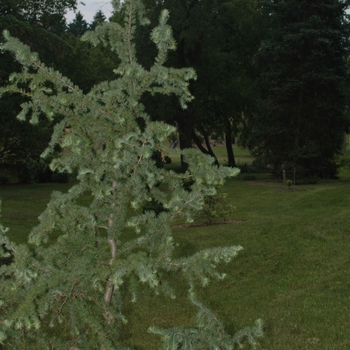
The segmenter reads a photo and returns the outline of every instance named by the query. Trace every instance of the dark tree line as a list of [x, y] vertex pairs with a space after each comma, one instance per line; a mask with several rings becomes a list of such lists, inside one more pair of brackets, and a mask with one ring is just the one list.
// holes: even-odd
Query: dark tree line
[[[145, 10], [152, 25], [139, 27], [136, 37], [137, 55], [142, 65], [150, 67], [156, 50], [148, 41], [152, 26], [157, 22], [162, 9], [167, 8], [170, 12], [170, 21], [177, 44], [177, 50], [169, 54], [168, 65], [174, 67], [194, 67], [198, 79], [191, 82], [189, 88], [195, 98], [186, 110], [181, 109], [172, 96], [144, 96], [143, 101], [149, 114], [176, 126], [178, 131], [179, 146], [183, 149], [196, 145], [203, 152], [216, 158], [210, 139], [221, 138], [226, 145], [228, 165], [234, 167], [236, 163], [232, 145], [236, 143], [248, 148], [261, 164], [269, 168], [276, 176], [280, 176], [281, 170], [296, 171], [302, 177], [337, 177], [336, 155], [341, 152], [345, 133], [349, 129], [348, 104], [348, 72], [346, 60], [349, 48], [346, 12], [350, 1], [328, 0], [319, 1], [245, 0], [166, 0], [160, 1], [144, 0]], [[8, 28], [10, 32], [39, 52], [44, 61], [59, 69], [86, 92], [97, 82], [110, 78], [119, 61], [102, 44], [95, 48], [79, 39], [86, 30], [91, 30], [107, 19], [101, 11], [97, 12], [92, 23], [87, 23], [79, 11], [71, 24], [64, 20], [64, 10], [77, 6], [74, 0], [54, 2], [47, 0], [38, 12], [35, 7], [36, 2], [13, 0], [0, 1], [1, 29]], [[0, 159], [19, 159], [39, 154], [41, 140], [46, 143], [44, 135], [37, 138], [37, 133], [46, 132], [21, 123], [14, 118], [22, 101], [11, 98], [2, 101], [0, 107], [2, 123], [7, 126], [0, 131]], [[5, 84], [14, 64], [7, 54], [1, 54], [0, 83]], [[119, 2], [113, 16], [107, 20], [121, 22], [125, 11], [123, 3]]]
[[[101, 45], [95, 49], [91, 44], [82, 42], [79, 38], [86, 30], [95, 28], [100, 22], [107, 20], [101, 11], [97, 12], [92, 23], [86, 23], [78, 11], [72, 23], [67, 24], [64, 16], [66, 9], [74, 9], [77, 1], [73, 0], [57, 1], [41, 1], [40, 11], [36, 11], [36, 1], [7, 1], [0, 1], [0, 28], [1, 32], [6, 29], [14, 36], [18, 37], [21, 41], [30, 46], [33, 51], [38, 52], [45, 64], [59, 70], [64, 74], [71, 77], [72, 81], [86, 91], [98, 82], [109, 78], [116, 64], [114, 55]], [[27, 100], [21, 95], [4, 95], [0, 101], [0, 115], [2, 127], [0, 129], [0, 165], [17, 164], [20, 169], [24, 169], [26, 165], [34, 161], [39, 162], [40, 155], [47, 146], [52, 132], [52, 126], [43, 115], [40, 125], [34, 125], [20, 121], [16, 117], [21, 109], [21, 104]], [[8, 84], [11, 73], [21, 69], [10, 54], [3, 51], [0, 55], [0, 82], [2, 86]], [[77, 23], [81, 24], [79, 20], [87, 25], [77, 30]]]
[[[316, 177], [333, 178], [337, 176], [338, 166], [335, 159], [342, 150], [345, 134], [349, 129], [348, 98], [349, 92], [347, 58], [349, 46], [349, 26], [346, 13], [350, 1], [329, 0], [321, 1], [277, 1], [266, 0], [254, 1], [224, 0], [208, 1], [186, 0], [176, 1], [145, 1], [148, 13], [152, 21], [156, 21], [161, 8], [169, 8], [171, 15], [170, 20], [178, 44], [176, 52], [170, 57], [171, 64], [178, 67], [195, 67], [198, 78], [189, 88], [196, 98], [186, 111], [176, 108], [172, 100], [162, 97], [158, 104], [149, 106], [152, 111], [157, 110], [160, 120], [165, 118], [178, 126], [180, 148], [189, 148], [194, 143], [205, 153], [215, 156], [209, 140], [213, 136], [223, 136], [226, 145], [229, 165], [236, 166], [232, 144], [237, 143], [248, 148], [262, 165], [270, 169], [274, 175], [281, 176], [281, 171], [296, 172], [300, 178]], [[152, 48], [143, 45], [145, 36], [150, 34], [143, 29], [139, 36], [140, 57], [145, 61], [151, 56]]]
[[295, 171], [302, 177], [313, 177], [334, 178], [337, 174], [337, 165], [334, 158], [342, 151], [345, 133], [349, 131], [350, 122], [348, 110], [349, 94], [348, 68], [346, 63], [349, 47], [349, 25], [345, 16], [345, 10], [349, 7], [350, 1], [327, 0], [323, 1], [303, 1], [299, 0], [281, 1], [260, 0], [260, 5], [265, 17], [268, 30], [267, 37], [262, 42], [256, 57], [256, 63], [259, 74], [256, 83], [258, 95], [258, 107], [256, 112], [250, 115], [247, 121], [249, 136], [246, 140], [246, 144], [256, 156], [272, 166], [273, 171], [277, 176], [283, 168], [287, 171]]

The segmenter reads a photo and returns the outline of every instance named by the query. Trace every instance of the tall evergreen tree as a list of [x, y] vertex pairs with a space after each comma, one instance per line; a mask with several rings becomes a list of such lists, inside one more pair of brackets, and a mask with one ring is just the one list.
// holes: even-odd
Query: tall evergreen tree
[[103, 10], [98, 10], [95, 15], [94, 14], [93, 20], [89, 27], [90, 30], [94, 30], [96, 27], [96, 26], [101, 24], [106, 21], [106, 17], [102, 11]]
[[[17, 245], [10, 241], [4, 228], [0, 225], [0, 243], [13, 254], [14, 262], [0, 268], [0, 343], [8, 348], [35, 349], [60, 348], [69, 349], [121, 349], [120, 333], [122, 324], [126, 321], [121, 302], [128, 296], [136, 302], [139, 284], [148, 286], [155, 291], [171, 296], [175, 293], [167, 277], [169, 272], [182, 273], [189, 283], [191, 300], [199, 309], [198, 326], [190, 329], [150, 329], [162, 336], [164, 349], [231, 349], [245, 337], [252, 343], [261, 335], [261, 324], [229, 336], [214, 314], [195, 298], [195, 288], [198, 283], [205, 285], [210, 277], [223, 278], [214, 267], [221, 262], [229, 262], [241, 250], [240, 246], [202, 250], [190, 257], [175, 258], [171, 222], [181, 217], [191, 221], [192, 213], [200, 209], [205, 196], [215, 193], [215, 188], [228, 176], [237, 175], [236, 169], [213, 166], [210, 158], [191, 149], [182, 152], [190, 168], [183, 175], [158, 168], [151, 155], [157, 150], [164, 158], [168, 151], [163, 142], [175, 131], [173, 127], [161, 122], [152, 122], [139, 101], [144, 92], [175, 94], [184, 109], [192, 97], [188, 90], [189, 81], [195, 77], [194, 70], [169, 68], [164, 66], [168, 50], [176, 48], [171, 29], [167, 24], [168, 12], [163, 10], [158, 25], [152, 32], [152, 39], [157, 47], [158, 53], [151, 68], [147, 71], [137, 62], [133, 40], [136, 18], [142, 24], [147, 24], [141, 0], [129, 0], [125, 3], [127, 15], [123, 27], [116, 23], [105, 23], [83, 37], [94, 44], [107, 41], [112, 49], [118, 53], [121, 63], [114, 71], [117, 79], [96, 85], [86, 94], [60, 73], [42, 63], [36, 54], [18, 40], [5, 33], [6, 41], [0, 48], [12, 52], [23, 67], [23, 72], [11, 75], [12, 84], [0, 91], [16, 91], [32, 98], [22, 108], [19, 119], [29, 118], [35, 124], [43, 113], [51, 120], [58, 111], [64, 117], [56, 126], [49, 146], [43, 156], [51, 154], [57, 145], [70, 151], [54, 159], [51, 165], [52, 169], [78, 172], [78, 182], [66, 193], [55, 192], [45, 211], [40, 216], [40, 224], [29, 234], [29, 245]], [[142, 209], [152, 200], [157, 201], [162, 209], [158, 212]], [[86, 191], [92, 195], [89, 205], [79, 205], [79, 199]], [[192, 180], [190, 188], [184, 188], [183, 181]], [[53, 234], [59, 237], [47, 244]], [[137, 235], [130, 234], [132, 227]]]
[[[77, 40], [75, 36], [81, 36], [88, 28], [88, 24], [78, 12], [75, 20], [69, 24], [68, 31], [74, 35], [67, 35], [66, 24], [60, 13], [49, 13], [42, 17], [43, 21], [39, 23], [34, 23], [21, 15], [22, 11], [19, 6], [18, 14], [14, 15], [3, 13], [0, 19], [0, 30], [8, 29], [12, 34], [31, 47], [31, 49], [38, 52], [43, 62], [60, 71], [65, 75], [69, 75], [72, 81], [77, 84], [85, 91], [89, 91], [93, 85], [111, 77], [110, 72], [113, 68], [112, 60], [117, 56], [102, 45], [94, 48], [91, 44]], [[52, 130], [48, 121], [40, 123], [39, 127], [24, 123], [14, 118], [20, 112], [20, 105], [26, 100], [22, 96], [5, 94], [0, 101], [0, 121], [3, 126], [0, 131], [0, 163], [22, 163], [22, 167], [29, 160], [38, 159], [50, 138]], [[0, 84], [3, 85], [8, 83], [10, 73], [20, 68], [9, 53], [3, 52], [0, 57]]]
[[67, 28], [67, 32], [71, 34], [76, 37], [80, 37], [88, 30], [89, 26], [88, 24], [83, 17], [82, 13], [79, 10], [76, 14], [76, 15], [72, 22], [68, 24]]
[[249, 146], [254, 154], [272, 166], [275, 174], [280, 174], [281, 168], [296, 169], [300, 177], [336, 177], [337, 168], [334, 158], [342, 149], [344, 133], [348, 131], [350, 121], [346, 110], [348, 89], [345, 58], [348, 48], [348, 25], [345, 11], [349, 7], [350, 1], [329, 0], [317, 1], [303, 1], [299, 0], [281, 1], [260, 0], [260, 4], [266, 16], [270, 29], [269, 38], [264, 41], [257, 57], [257, 63], [261, 74], [257, 85], [260, 93], [259, 105], [260, 109], [250, 121], [252, 131]]

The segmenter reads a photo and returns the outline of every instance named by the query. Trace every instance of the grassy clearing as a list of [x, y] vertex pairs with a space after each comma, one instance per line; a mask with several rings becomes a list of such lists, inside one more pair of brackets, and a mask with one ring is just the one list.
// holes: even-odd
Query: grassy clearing
[[[227, 273], [227, 278], [220, 282], [215, 281], [207, 288], [199, 288], [198, 298], [208, 304], [223, 320], [228, 330], [232, 332], [252, 323], [259, 317], [264, 320], [265, 336], [260, 343], [259, 349], [293, 350], [297, 349], [324, 350], [343, 350], [350, 348], [350, 257], [349, 253], [350, 239], [350, 180], [344, 180], [320, 183], [316, 185], [298, 186], [289, 191], [286, 185], [268, 180], [242, 181], [238, 178], [228, 181], [223, 190], [229, 194], [229, 201], [237, 208], [232, 217], [233, 223], [193, 228], [180, 228], [174, 229], [178, 255], [188, 255], [207, 247], [241, 245], [245, 248], [233, 262], [220, 268]], [[129, 317], [128, 327], [122, 337], [126, 345], [134, 346], [138, 350], [157, 349], [157, 337], [146, 332], [149, 325], [165, 327], [194, 324], [196, 311], [189, 303], [186, 296], [187, 288], [178, 277], [168, 276], [179, 289], [176, 301], [156, 296], [144, 288], [137, 304], [125, 303], [125, 310]], [[3, 200], [3, 223], [11, 228], [11, 236], [18, 242], [24, 241], [29, 229], [35, 224], [37, 215], [45, 208], [52, 190], [67, 190], [69, 185], [44, 184], [21, 186], [0, 186], [0, 196]]]
[[[225, 245], [240, 244], [245, 248], [234, 262], [221, 268], [229, 274], [225, 281], [212, 283], [209, 287], [200, 290], [199, 298], [207, 303], [220, 315], [229, 330], [233, 331], [252, 323], [257, 317], [261, 317], [265, 324], [265, 337], [260, 344], [260, 349], [318, 349], [350, 349], [349, 315], [350, 279], [348, 246], [350, 242], [348, 209], [350, 205], [350, 182], [344, 181], [301, 187], [294, 191], [289, 191], [280, 183], [229, 181], [225, 187], [226, 191], [232, 194], [231, 200], [238, 207], [232, 219], [238, 222], [232, 224], [174, 230], [181, 254], [190, 254], [201, 248]], [[140, 306], [135, 306], [136, 313], [131, 316], [131, 336], [145, 330], [150, 322], [155, 322], [160, 326], [169, 326], [183, 322], [187, 324], [193, 322], [194, 309], [190, 307], [186, 300], [167, 301], [155, 298], [145, 292]], [[139, 349], [147, 349], [151, 341], [156, 341], [150, 336], [127, 339]], [[180, 295], [184, 295], [184, 291], [180, 290]]]

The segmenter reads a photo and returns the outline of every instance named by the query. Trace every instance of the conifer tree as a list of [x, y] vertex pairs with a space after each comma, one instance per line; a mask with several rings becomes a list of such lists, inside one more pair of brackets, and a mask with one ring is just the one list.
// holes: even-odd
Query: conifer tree
[[[11, 75], [11, 85], [1, 90], [21, 93], [31, 98], [29, 102], [24, 103], [19, 118], [35, 124], [43, 114], [51, 120], [57, 115], [61, 117], [54, 130], [51, 141], [43, 156], [52, 155], [57, 145], [67, 150], [51, 162], [52, 170], [77, 172], [77, 183], [66, 193], [54, 192], [46, 210], [39, 216], [40, 224], [30, 232], [28, 244], [17, 245], [10, 241], [4, 227], [0, 225], [0, 257], [12, 254], [14, 262], [0, 267], [0, 343], [7, 349], [122, 349], [119, 339], [122, 324], [127, 322], [123, 309], [123, 300], [128, 297], [136, 302], [140, 285], [145, 285], [157, 292], [174, 297], [174, 290], [167, 278], [168, 272], [182, 273], [188, 280], [191, 300], [199, 309], [198, 325], [190, 329], [149, 329], [162, 336], [162, 349], [232, 349], [246, 337], [254, 345], [256, 336], [261, 336], [261, 323], [229, 336], [214, 314], [196, 299], [195, 290], [198, 283], [205, 285], [210, 278], [224, 278], [215, 268], [218, 263], [231, 261], [242, 248], [235, 246], [202, 250], [188, 258], [173, 258], [174, 244], [171, 227], [172, 220], [183, 218], [191, 222], [193, 213], [202, 207], [205, 196], [215, 193], [215, 189], [226, 177], [237, 175], [237, 169], [213, 166], [211, 158], [193, 150], [187, 150], [182, 153], [189, 165], [188, 170], [181, 175], [157, 166], [152, 156], [156, 150], [164, 158], [168, 150], [164, 142], [175, 131], [173, 127], [161, 122], [151, 122], [139, 100], [144, 92], [177, 95], [183, 108], [193, 99], [188, 90], [189, 80], [196, 78], [193, 69], [176, 69], [163, 67], [168, 50], [176, 48], [171, 29], [167, 24], [168, 11], [161, 12], [159, 24], [152, 32], [152, 39], [158, 50], [154, 65], [147, 71], [136, 60], [133, 38], [136, 22], [147, 24], [141, 0], [128, 0], [124, 26], [106, 22], [83, 37], [93, 43], [108, 42], [109, 46], [118, 53], [121, 63], [114, 72], [117, 79], [94, 86], [86, 95], [67, 78], [54, 69], [46, 67], [30, 49], [8, 33], [4, 33], [6, 41], [0, 49], [12, 52], [23, 67], [22, 72]], [[150, 201], [157, 201], [162, 209], [157, 212], [144, 209]], [[91, 193], [91, 200], [87, 206], [78, 201], [84, 193]], [[184, 188], [183, 183], [189, 180], [192, 186]]]
[[260, 0], [259, 4], [266, 18], [267, 36], [263, 42], [256, 58], [259, 77], [255, 80], [258, 94], [258, 112], [250, 115], [247, 121], [249, 139], [245, 143], [256, 157], [271, 167], [274, 176], [281, 176], [282, 169], [294, 173], [299, 179], [316, 178], [336, 178], [338, 169], [336, 157], [342, 150], [345, 133], [349, 132], [350, 122], [348, 107], [349, 76], [346, 65], [346, 59], [349, 49], [349, 31], [347, 10], [350, 5], [350, 1], [328, 0], [319, 1], [303, 0], [278, 1]]
[[71, 34], [76, 37], [80, 37], [81, 36], [87, 31], [89, 26], [88, 24], [83, 17], [82, 13], [79, 11], [78, 11], [75, 16], [75, 17], [72, 22], [68, 24], [67, 28], [67, 32], [70, 34]]

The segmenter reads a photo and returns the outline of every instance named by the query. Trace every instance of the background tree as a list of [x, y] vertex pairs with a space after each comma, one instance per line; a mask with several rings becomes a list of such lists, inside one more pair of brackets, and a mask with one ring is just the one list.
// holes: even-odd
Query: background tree
[[51, 29], [59, 23], [65, 23], [65, 19], [64, 16], [67, 10], [76, 10], [77, 0], [6, 0], [0, 0], [0, 10], [1, 18], [0, 23], [10, 15], [18, 20], [31, 23], [47, 29]]
[[56, 15], [58, 14], [62, 16], [65, 14], [68, 9], [76, 9], [77, 0], [14, 0], [0, 0], [0, 12], [4, 15], [11, 15], [23, 20], [31, 21], [31, 22], [44, 24], [43, 18], [48, 15]]
[[83, 17], [82, 13], [79, 10], [76, 14], [76, 15], [72, 22], [68, 24], [67, 29], [68, 33], [69, 33], [76, 37], [80, 37], [88, 30], [89, 26], [88, 24]]
[[[212, 25], [213, 19], [216, 16], [213, 10], [216, 4], [211, 1], [203, 0], [205, 1], [180, 1], [175, 3], [171, 1], [164, 1], [160, 2], [146, 1], [145, 5], [152, 22], [154, 23], [161, 9], [168, 8], [172, 15], [169, 22], [174, 31], [174, 36], [177, 43], [176, 51], [169, 56], [169, 65], [176, 67], [193, 67], [197, 69], [202, 49], [202, 44], [203, 38], [208, 27]], [[193, 143], [194, 112], [192, 103], [185, 111], [177, 107], [174, 103], [174, 99], [168, 97], [164, 105], [164, 100], [160, 103], [168, 112], [164, 114], [162, 107], [157, 114], [162, 118], [166, 115], [166, 122], [176, 123], [178, 131], [179, 145], [181, 149], [191, 148]], [[144, 36], [148, 33], [141, 33], [139, 37], [140, 57], [141, 61], [147, 66], [151, 55], [149, 55], [149, 45], [145, 46]], [[186, 171], [187, 165], [182, 158], [182, 169]], [[191, 82], [190, 91], [194, 93], [193, 82]]]
[[348, 75], [344, 61], [348, 48], [348, 25], [345, 12], [349, 5], [349, 1], [328, 0], [322, 1], [260, 1], [260, 5], [265, 14], [270, 30], [268, 38], [263, 43], [257, 57], [257, 64], [260, 74], [257, 85], [259, 92], [259, 111], [250, 119], [249, 126], [252, 130], [250, 140], [247, 144], [254, 155], [273, 167], [273, 172], [280, 176], [282, 168], [297, 169], [298, 176], [334, 178], [338, 172], [334, 158], [341, 151], [345, 134], [349, 127], [349, 117], [346, 110], [348, 89], [347, 81]]
[[[88, 25], [79, 12], [76, 17], [67, 27], [62, 12], [53, 13], [47, 12], [42, 22], [35, 22], [23, 15], [19, 3], [13, 2], [17, 5], [18, 13], [8, 10], [0, 19], [0, 26], [1, 30], [6, 28], [40, 54], [42, 60], [49, 66], [59, 70], [66, 75], [70, 76], [73, 82], [78, 85], [87, 93], [95, 83], [112, 78], [110, 73], [114, 66], [113, 60], [117, 59], [116, 55], [102, 45], [95, 48], [91, 44], [82, 42], [72, 35], [67, 35], [67, 32], [79, 37], [88, 29]], [[15, 117], [20, 111], [20, 104], [26, 101], [22, 96], [6, 94], [0, 102], [0, 119], [3, 127], [0, 132], [0, 162], [6, 168], [9, 163], [18, 165], [18, 171], [22, 171], [26, 165], [34, 161], [39, 161], [39, 157], [45, 148], [52, 132], [52, 125], [44, 118], [38, 127], [19, 121]], [[3, 52], [0, 56], [0, 75], [1, 85], [7, 84], [10, 73], [20, 68], [8, 53]], [[58, 7], [58, 11], [63, 11]], [[12, 16], [12, 12], [17, 16]]]
[[[228, 165], [234, 167], [236, 164], [232, 146], [237, 140], [244, 128], [243, 117], [250, 113], [255, 103], [256, 96], [252, 88], [253, 83], [256, 73], [253, 66], [253, 58], [259, 47], [263, 31], [261, 23], [262, 19], [257, 7], [257, 1], [230, 0], [222, 3], [218, 8], [218, 14], [214, 24], [209, 28], [203, 42], [203, 50], [200, 64], [197, 69], [198, 79], [194, 90], [195, 129], [194, 133], [199, 132], [204, 139], [208, 140], [213, 133], [224, 136], [227, 153]], [[208, 153], [213, 155], [210, 149], [210, 143], [206, 141]]]
[[100, 10], [98, 11], [97, 11], [93, 18], [93, 20], [89, 27], [90, 30], [94, 30], [96, 27], [96, 26], [101, 24], [106, 21], [106, 17], [102, 11]]
[[[22, 163], [31, 158], [37, 158], [45, 148], [45, 144], [49, 141], [52, 130], [48, 121], [43, 122], [39, 128], [35, 128], [29, 124], [21, 122], [14, 117], [20, 112], [20, 105], [26, 101], [25, 97], [17, 95], [13, 95], [5, 94], [0, 102], [0, 119], [3, 126], [0, 132], [0, 163]], [[57, 67], [62, 63], [65, 58], [65, 54], [69, 51], [69, 45], [60, 37], [39, 25], [33, 24], [28, 21], [16, 18], [11, 15], [1, 16], [0, 23], [1, 30], [8, 28], [12, 33], [20, 38], [28, 44], [35, 50], [39, 51], [46, 62], [50, 62]], [[19, 65], [13, 61], [13, 58], [6, 52], [2, 52], [0, 56], [0, 75], [1, 85], [8, 84], [10, 73], [20, 69]]]
[[[164, 348], [200, 349], [231, 348], [246, 336], [253, 343], [255, 336], [261, 335], [261, 325], [239, 332], [233, 337], [228, 335], [214, 314], [196, 299], [195, 289], [198, 282], [206, 286], [210, 277], [224, 278], [214, 267], [221, 262], [229, 262], [242, 248], [238, 246], [202, 250], [189, 257], [173, 258], [174, 244], [170, 223], [181, 216], [191, 222], [192, 214], [201, 208], [205, 195], [215, 194], [215, 189], [226, 177], [237, 174], [237, 169], [213, 166], [211, 159], [195, 150], [182, 151], [190, 169], [182, 175], [157, 166], [151, 155], [156, 150], [164, 156], [170, 151], [163, 145], [175, 128], [162, 122], [152, 122], [139, 99], [144, 92], [175, 94], [184, 109], [192, 97], [188, 90], [188, 82], [196, 76], [193, 69], [166, 68], [164, 64], [169, 49], [176, 48], [171, 29], [167, 24], [168, 12], [163, 10], [157, 27], [152, 32], [152, 38], [156, 45], [158, 53], [151, 68], [147, 70], [137, 63], [133, 41], [136, 18], [143, 24], [147, 23], [141, 2], [136, 0], [125, 1], [127, 13], [123, 27], [115, 23], [105, 23], [83, 37], [95, 44], [107, 41], [118, 54], [121, 64], [114, 71], [117, 79], [97, 84], [86, 94], [56, 70], [43, 64], [35, 53], [5, 32], [6, 41], [1, 50], [10, 50], [23, 67], [23, 72], [11, 75], [12, 84], [0, 91], [16, 91], [32, 98], [22, 108], [19, 117], [36, 122], [43, 113], [51, 120], [58, 111], [63, 117], [56, 126], [45, 155], [51, 154], [57, 145], [70, 151], [52, 160], [51, 167], [63, 171], [76, 171], [78, 182], [66, 193], [54, 192], [47, 208], [40, 217], [40, 223], [29, 235], [29, 245], [16, 245], [10, 241], [1, 225], [0, 242], [13, 254], [14, 262], [0, 268], [1, 283], [0, 298], [0, 342], [10, 348], [57, 348], [106, 349], [121, 348], [119, 337], [121, 325], [125, 320], [121, 303], [126, 296], [136, 302], [139, 284], [170, 296], [174, 293], [168, 272], [182, 273], [189, 283], [191, 300], [199, 309], [199, 327], [188, 329], [151, 329], [163, 337]], [[151, 200], [156, 200], [163, 208], [159, 213], [143, 209]], [[79, 204], [82, 193], [91, 193], [91, 201], [85, 205]], [[190, 188], [185, 189], [182, 183], [187, 180], [192, 180]], [[52, 234], [59, 235], [53, 242], [47, 242]]]
[[[194, 101], [185, 112], [174, 107], [174, 100], [168, 97], [160, 96], [158, 102], [146, 103], [146, 106], [152, 110], [157, 118], [178, 125], [180, 148], [191, 148], [194, 141], [204, 153], [216, 157], [209, 140], [215, 134], [225, 136], [229, 166], [236, 166], [232, 147], [241, 125], [240, 121], [243, 112], [247, 112], [248, 107], [254, 100], [251, 93], [252, 59], [258, 48], [260, 37], [259, 15], [256, 1], [226, 0], [217, 1], [181, 1], [177, 2], [167, 1], [158, 2], [150, 1], [146, 2], [147, 11], [153, 21], [158, 11], [162, 8], [169, 8], [172, 15], [170, 19], [178, 45], [176, 52], [170, 54], [169, 61], [173, 66], [193, 66], [197, 72], [198, 79], [190, 84], [190, 90], [195, 97]], [[138, 34], [139, 40], [140, 58], [145, 65], [149, 64], [149, 58], [154, 49], [146, 45], [144, 38], [147, 34], [143, 31]]]

